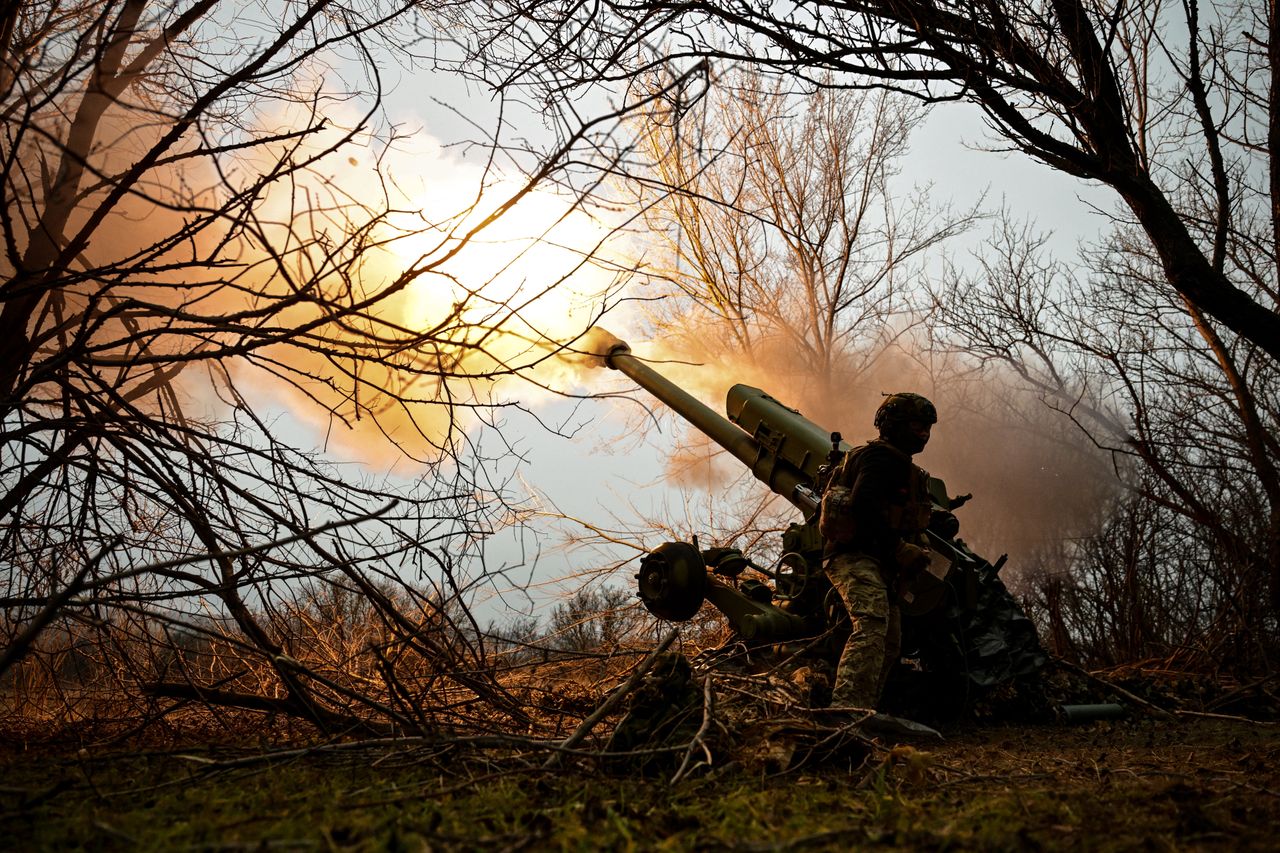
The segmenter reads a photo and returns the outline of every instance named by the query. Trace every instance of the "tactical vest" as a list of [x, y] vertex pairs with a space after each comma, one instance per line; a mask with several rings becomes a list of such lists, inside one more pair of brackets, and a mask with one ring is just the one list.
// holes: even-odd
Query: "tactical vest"
[[931, 518], [932, 504], [928, 489], [929, 474], [911, 461], [909, 456], [887, 442], [878, 439], [846, 453], [831, 476], [820, 505], [819, 528], [826, 541], [841, 544], [852, 542], [857, 536], [856, 521], [852, 512], [852, 486], [856, 478], [858, 458], [871, 445], [883, 446], [908, 463], [909, 476], [907, 485], [897, 493], [885, 509], [884, 522], [891, 531], [907, 541], [915, 541], [928, 526]]

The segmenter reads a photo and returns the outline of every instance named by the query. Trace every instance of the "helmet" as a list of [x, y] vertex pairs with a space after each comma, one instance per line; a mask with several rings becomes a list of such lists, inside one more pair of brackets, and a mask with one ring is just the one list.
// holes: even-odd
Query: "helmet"
[[881, 429], [892, 424], [903, 423], [914, 420], [922, 421], [929, 424], [937, 423], [937, 412], [935, 406], [926, 398], [918, 394], [905, 392], [888, 395], [875, 412], [874, 427]]

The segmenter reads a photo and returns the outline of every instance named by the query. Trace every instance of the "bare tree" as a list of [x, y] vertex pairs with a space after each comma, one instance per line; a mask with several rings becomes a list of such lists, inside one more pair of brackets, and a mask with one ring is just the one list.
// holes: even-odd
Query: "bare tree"
[[[178, 697], [285, 713], [326, 729], [423, 729], [462, 692], [520, 716], [494, 681], [467, 604], [481, 578], [466, 561], [478, 541], [513, 517], [506, 476], [465, 428], [464, 410], [501, 405], [482, 391], [490, 380], [538, 364], [562, 346], [525, 312], [591, 259], [588, 254], [514, 298], [495, 296], [458, 267], [496, 222], [539, 187], [563, 180], [570, 150], [618, 116], [583, 122], [579, 134], [494, 199], [500, 148], [490, 140], [488, 166], [472, 192], [432, 219], [404, 192], [392, 167], [402, 139], [383, 117], [380, 67], [418, 61], [405, 45], [433, 45], [435, 10], [416, 2], [291, 2], [263, 5], [217, 2], [32, 0], [7, 4], [0, 16], [0, 184], [5, 200], [0, 225], [0, 529], [5, 648], [0, 668], [53, 666], [39, 655], [42, 632], [92, 645], [103, 678], [160, 714]], [[389, 441], [416, 458], [415, 477], [380, 482], [329, 462], [281, 418], [285, 402], [355, 433], [368, 447]], [[181, 671], [176, 636], [200, 636], [218, 650], [220, 668]], [[417, 260], [399, 260], [392, 247], [411, 238]]]
[[697, 350], [755, 371], [767, 363], [773, 375], [795, 368], [791, 393], [819, 408], [812, 413], [824, 421], [835, 414], [851, 383], [895, 336], [913, 323], [905, 293], [920, 275], [924, 254], [969, 227], [975, 214], [932, 209], [924, 198], [928, 187], [903, 190], [893, 184], [912, 131], [925, 115], [921, 105], [887, 93], [826, 89], [803, 98], [749, 70], [729, 74], [712, 90], [697, 135], [676, 121], [670, 109], [649, 112], [641, 133], [654, 161], [654, 174], [643, 186], [661, 188], [663, 195], [647, 208], [646, 225], [662, 243], [663, 277], [676, 287], [672, 297], [658, 305], [658, 324], [699, 340]]
[[568, 600], [556, 605], [550, 616], [550, 642], [557, 648], [573, 652], [599, 652], [606, 653], [617, 651], [622, 643], [637, 633], [640, 627], [636, 617], [639, 607], [631, 592], [616, 587], [606, 586], [595, 588], [585, 586], [580, 588]]
[[[1242, 341], [1227, 342], [1160, 277], [1158, 263], [1135, 235], [1122, 229], [1094, 249], [1077, 270], [1044, 257], [1044, 235], [1007, 224], [992, 237], [978, 272], [958, 275], [942, 302], [944, 320], [970, 354], [1010, 367], [1113, 457], [1116, 472], [1132, 494], [1114, 504], [1115, 516], [1073, 548], [1064, 565], [1097, 600], [1076, 599], [1076, 606], [1107, 617], [1116, 630], [1112, 645], [1102, 643], [1096, 629], [1085, 633], [1094, 649], [1108, 647], [1146, 656], [1167, 654], [1202, 663], [1230, 660], [1237, 666], [1266, 668], [1276, 651], [1272, 639], [1277, 607], [1277, 527], [1276, 432], [1280, 426], [1275, 364]], [[1060, 296], [1070, 281], [1075, 296], [1069, 303]]]
[[1257, 639], [1274, 630], [1280, 601], [1276, 425], [1273, 392], [1280, 339], [1276, 237], [1280, 232], [1280, 61], [1280, 24], [1271, 3], [1104, 3], [1091, 0], [873, 0], [855, 3], [602, 4], [593, 8], [530, 1], [505, 4], [510, 15], [494, 17], [474, 53], [496, 82], [546, 92], [621, 86], [624, 81], [715, 61], [738, 63], [813, 88], [874, 86], [904, 92], [927, 101], [964, 100], [979, 108], [1002, 146], [1115, 192], [1114, 233], [1088, 261], [1096, 277], [1087, 287], [1067, 276], [1048, 282], [1026, 255], [987, 281], [990, 312], [964, 323], [980, 353], [1017, 351], [1019, 361], [1099, 443], [1125, 457], [1123, 476], [1147, 499], [1185, 521], [1164, 525], [1187, 534], [1189, 552], [1207, 540], [1225, 572], [1218, 616], [1248, 630], [1221, 632], [1220, 654], [1244, 641], [1258, 662]]

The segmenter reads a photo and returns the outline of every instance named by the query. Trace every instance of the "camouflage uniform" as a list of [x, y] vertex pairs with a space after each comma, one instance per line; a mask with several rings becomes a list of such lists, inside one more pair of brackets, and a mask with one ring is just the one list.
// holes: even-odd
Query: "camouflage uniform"
[[[848, 453], [834, 471], [822, 502], [821, 525], [826, 540], [824, 569], [843, 600], [850, 618], [851, 632], [837, 666], [832, 706], [876, 707], [890, 671], [900, 656], [901, 638], [897, 588], [903, 555], [920, 542], [920, 535], [928, 524], [931, 507], [927, 490], [928, 475], [911, 462], [911, 454], [922, 449], [928, 434], [916, 442], [898, 435], [898, 427], [908, 420], [932, 424], [936, 419], [932, 404], [917, 395], [891, 395], [875, 418], [882, 437]], [[924, 552], [916, 547], [915, 558]]]
[[837, 667], [831, 705], [875, 708], [890, 670], [901, 654], [900, 611], [886, 585], [880, 563], [867, 555], [840, 553], [830, 558], [825, 565], [826, 574], [843, 599], [850, 618], [852, 632], [846, 642]]

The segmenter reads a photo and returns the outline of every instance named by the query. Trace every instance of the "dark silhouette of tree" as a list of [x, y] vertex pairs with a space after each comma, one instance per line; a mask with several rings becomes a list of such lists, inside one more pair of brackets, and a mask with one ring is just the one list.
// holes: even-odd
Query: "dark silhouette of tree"
[[[550, 99], [597, 87], [619, 88], [638, 77], [715, 60], [777, 74], [813, 88], [882, 86], [932, 101], [965, 100], [981, 108], [990, 126], [1009, 146], [1066, 173], [1110, 187], [1126, 206], [1160, 264], [1162, 278], [1206, 318], [1275, 358], [1280, 357], [1280, 329], [1274, 268], [1280, 183], [1274, 163], [1280, 137], [1277, 21], [1272, 6], [1261, 3], [1232, 4], [1205, 11], [1193, 0], [1178, 4], [1101, 3], [1088, 0], [868, 0], [864, 2], [584, 4], [520, 0], [486, 6], [469, 20], [475, 31], [472, 67], [497, 86], [527, 87]], [[1227, 267], [1230, 258], [1243, 250], [1269, 260], [1252, 275]]]
[[[1186, 550], [1211, 561], [1213, 642], [1216, 653], [1234, 655], [1246, 645], [1251, 666], [1273, 654], [1258, 646], [1280, 613], [1280, 461], [1274, 393], [1280, 337], [1277, 237], [1280, 232], [1280, 27], [1273, 3], [1105, 3], [1086, 0], [869, 0], [851, 3], [506, 3], [475, 24], [484, 35], [472, 43], [476, 72], [500, 86], [562, 97], [581, 91], [643, 92], [636, 82], [697, 68], [710, 80], [722, 66], [744, 66], [807, 90], [874, 87], [901, 92], [928, 102], [965, 101], [981, 110], [998, 145], [1115, 192], [1110, 232], [1087, 260], [1094, 280], [1086, 283], [1047, 268], [1015, 243], [996, 241], [1004, 260], [970, 278], [951, 319], [978, 356], [1013, 366], [1117, 458], [1125, 483], [1167, 515], [1158, 528], [1188, 538]], [[691, 105], [705, 90], [689, 86], [670, 112], [677, 121], [698, 115]], [[695, 147], [702, 131], [696, 121], [681, 121], [676, 133]]]
[[[439, 9], [413, 2], [236, 4], [202, 0], [25, 0], [0, 11], [0, 240], [0, 555], [4, 643], [0, 672], [25, 662], [47, 627], [83, 639], [115, 685], [158, 716], [169, 698], [202, 699], [296, 716], [329, 731], [357, 727], [423, 729], [448, 690], [462, 690], [519, 716], [491, 675], [467, 603], [480, 578], [467, 561], [479, 541], [512, 518], [510, 488], [487, 445], [466, 432], [465, 412], [501, 405], [484, 387], [552, 357], [560, 345], [524, 313], [591, 259], [589, 252], [513, 299], [496, 298], [458, 266], [512, 208], [540, 187], [567, 183], [568, 162], [621, 117], [583, 120], [578, 132], [495, 199], [499, 161], [524, 154], [487, 139], [488, 170], [434, 222], [402, 191], [392, 166], [402, 139], [383, 114], [381, 74], [389, 61], [413, 66], [438, 40]], [[282, 406], [315, 413], [368, 449], [388, 443], [415, 458], [414, 477], [381, 481], [332, 464], [280, 417]], [[176, 634], [213, 643], [233, 659], [221, 681], [172, 678]], [[392, 244], [413, 237], [416, 261], [398, 260]]]
[[[1006, 223], [994, 233], [976, 270], [957, 274], [941, 296], [941, 321], [954, 336], [951, 341], [976, 358], [1010, 368], [1112, 457], [1115, 470], [1131, 494], [1115, 502], [1097, 533], [1074, 544], [1063, 561], [1081, 585], [1068, 618], [1091, 623], [1089, 645], [1111, 657], [1172, 655], [1204, 666], [1228, 659], [1234, 666], [1265, 669], [1278, 651], [1272, 638], [1280, 594], [1280, 484], [1276, 471], [1280, 409], [1276, 364], [1239, 340], [1229, 343], [1160, 276], [1159, 262], [1132, 230], [1120, 229], [1092, 247], [1078, 270], [1047, 257], [1044, 234]], [[1100, 621], [1116, 629], [1109, 644], [1097, 626]], [[1060, 599], [1048, 610], [1066, 611], [1065, 599]], [[1070, 286], [1072, 301], [1061, 298]]]

